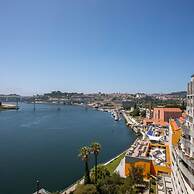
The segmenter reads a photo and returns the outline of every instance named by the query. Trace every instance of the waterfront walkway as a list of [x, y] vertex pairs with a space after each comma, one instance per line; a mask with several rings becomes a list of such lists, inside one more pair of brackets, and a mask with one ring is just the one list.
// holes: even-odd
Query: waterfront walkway
[[[49, 192], [42, 188], [42, 190], [41, 188], [38, 192], [38, 194], [49, 194]], [[33, 193], [33, 194], [37, 194], [37, 191]]]
[[84, 182], [84, 178], [83, 178], [79, 180], [75, 183], [71, 185], [62, 192], [62, 194], [69, 194], [74, 191], [75, 191], [75, 190], [77, 186], [77, 185], [85, 183]]
[[139, 123], [131, 116], [124, 111], [122, 111], [122, 114], [124, 118], [126, 121], [126, 125], [131, 127], [135, 133], [141, 132], [142, 130], [142, 125]]
[[122, 114], [125, 119], [127, 123], [127, 125], [135, 125], [136, 126], [140, 125], [135, 119], [124, 111], [123, 110]]

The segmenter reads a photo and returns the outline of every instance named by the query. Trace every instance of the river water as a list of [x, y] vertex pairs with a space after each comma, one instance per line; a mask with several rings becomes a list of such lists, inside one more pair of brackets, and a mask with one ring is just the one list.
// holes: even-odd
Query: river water
[[[102, 150], [99, 156], [100, 162], [105, 162], [129, 147], [135, 138], [135, 134], [126, 127], [123, 120], [117, 122], [111, 117], [110, 113], [102, 112], [91, 109], [86, 109], [80, 106], [54, 105], [50, 105], [42, 104], [36, 105], [36, 111], [34, 112], [32, 104], [20, 104], [20, 111], [0, 111], [0, 194], [32, 194], [36, 188], [36, 180], [39, 179], [42, 187], [50, 191], [54, 191], [63, 189], [81, 177], [84, 172], [84, 166], [78, 155], [80, 147], [84, 145], [88, 145], [95, 141], [99, 142], [102, 146]], [[90, 162], [92, 167], [93, 157]]]

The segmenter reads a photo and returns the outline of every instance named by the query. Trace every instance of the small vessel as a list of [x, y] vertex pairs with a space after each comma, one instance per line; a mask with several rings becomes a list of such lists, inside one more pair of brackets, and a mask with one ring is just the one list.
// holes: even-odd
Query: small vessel
[[18, 110], [19, 108], [19, 106], [18, 105], [8, 104], [2, 104], [1, 102], [0, 109], [3, 110]]
[[111, 113], [115, 121], [119, 121], [120, 119], [119, 112], [115, 110], [114, 109]]
[[117, 116], [113, 119], [115, 119], [115, 121], [119, 121], [119, 118]]

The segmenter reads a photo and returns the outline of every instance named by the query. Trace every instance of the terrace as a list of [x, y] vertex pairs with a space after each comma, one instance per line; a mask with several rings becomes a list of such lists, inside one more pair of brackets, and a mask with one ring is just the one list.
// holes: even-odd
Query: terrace
[[126, 154], [127, 155], [133, 157], [138, 157], [151, 159], [154, 163], [154, 165], [161, 166], [165, 166], [167, 161], [166, 156], [166, 146], [158, 144], [150, 144], [150, 142], [149, 141], [141, 140], [138, 139], [129, 149]]
[[162, 176], [159, 180], [157, 186], [158, 194], [173, 194], [173, 188], [172, 184], [171, 179], [169, 176], [165, 175], [166, 176]]
[[161, 166], [165, 166], [167, 161], [166, 158], [166, 150], [165, 148], [155, 147], [151, 147], [148, 153], [148, 158], [152, 160], [154, 164], [154, 165]]
[[170, 164], [170, 159], [168, 147], [167, 145], [156, 144], [152, 144], [148, 141], [144, 140], [140, 140], [138, 139], [130, 148], [126, 153], [126, 156], [129, 156], [134, 158], [138, 158], [152, 160], [154, 166], [163, 167], [168, 168], [169, 165], [167, 164]]
[[146, 157], [147, 152], [149, 148], [149, 141], [145, 141], [137, 139], [134, 143], [129, 149], [126, 154], [127, 155], [129, 155], [133, 157]]
[[162, 128], [157, 127], [149, 126], [147, 133], [146, 131], [146, 136], [148, 137], [150, 141], [162, 142], [166, 141], [166, 138], [167, 140], [165, 133], [167, 132]]

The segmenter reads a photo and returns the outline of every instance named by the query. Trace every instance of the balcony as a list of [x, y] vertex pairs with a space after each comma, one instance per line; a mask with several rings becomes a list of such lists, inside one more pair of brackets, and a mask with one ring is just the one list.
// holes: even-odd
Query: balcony
[[183, 135], [181, 140], [179, 140], [181, 141], [179, 142], [183, 144], [185, 148], [190, 148], [191, 147], [191, 143], [189, 137], [191, 136], [188, 137], [187, 135]]
[[185, 153], [181, 150], [177, 148], [176, 150], [175, 150], [177, 154], [190, 168], [194, 170], [194, 158], [192, 158], [187, 154]]
[[194, 176], [190, 171], [184, 164], [183, 162], [179, 161], [178, 164], [179, 168], [181, 171], [189, 181], [189, 182], [193, 184], [191, 185], [194, 185]]
[[187, 124], [183, 123], [185, 124], [180, 124], [180, 126], [184, 135], [187, 135], [185, 136], [189, 135], [194, 138], [194, 125], [192, 124], [191, 126], [187, 126]]
[[181, 125], [181, 128], [183, 132], [183, 134], [188, 135], [190, 135], [190, 130], [187, 126], [183, 125]]

